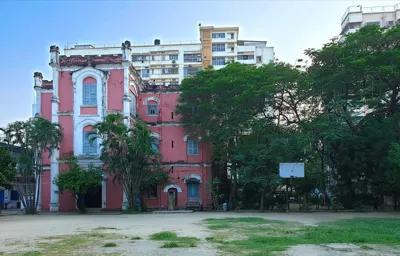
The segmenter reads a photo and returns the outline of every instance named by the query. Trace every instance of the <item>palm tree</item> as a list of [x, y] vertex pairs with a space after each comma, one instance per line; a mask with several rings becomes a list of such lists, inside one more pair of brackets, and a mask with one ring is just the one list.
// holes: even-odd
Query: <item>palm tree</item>
[[39, 199], [39, 187], [41, 183], [42, 161], [43, 153], [48, 152], [50, 157], [54, 150], [58, 149], [63, 136], [61, 126], [40, 117], [30, 119], [27, 121], [18, 121], [10, 124], [5, 128], [1, 128], [5, 136], [3, 141], [10, 145], [15, 145], [19, 146], [21, 150], [20, 154], [17, 158], [17, 174], [16, 183], [17, 189], [22, 199], [22, 203], [28, 214], [34, 214], [36, 211]]
[[[156, 138], [152, 136], [151, 132], [148, 128], [146, 124], [141, 121], [136, 121], [132, 127], [126, 126], [123, 121], [123, 116], [118, 114], [110, 114], [101, 122], [94, 125], [94, 131], [87, 136], [95, 134], [99, 138], [103, 138], [102, 145], [101, 159], [104, 163], [104, 170], [114, 176], [114, 181], [118, 181], [122, 185], [128, 201], [128, 208], [133, 210], [136, 206], [136, 199], [141, 185], [146, 177], [154, 170], [160, 170], [160, 155], [151, 145]], [[97, 139], [92, 137], [91, 140]]]

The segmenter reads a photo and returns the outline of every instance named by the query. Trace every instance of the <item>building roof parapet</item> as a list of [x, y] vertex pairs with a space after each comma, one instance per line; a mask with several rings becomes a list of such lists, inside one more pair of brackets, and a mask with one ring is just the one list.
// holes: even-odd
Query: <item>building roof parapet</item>
[[394, 12], [400, 9], [400, 4], [395, 4], [397, 5], [386, 6], [382, 6], [366, 7], [360, 6], [362, 5], [352, 6], [348, 7], [342, 17], [342, 23], [344, 22], [347, 17], [350, 13], [377, 13]]
[[86, 56], [76, 55], [66, 56], [64, 55], [60, 56], [60, 66], [84, 66], [104, 64], [121, 64], [122, 62], [122, 54], [110, 54], [108, 55], [84, 55]]

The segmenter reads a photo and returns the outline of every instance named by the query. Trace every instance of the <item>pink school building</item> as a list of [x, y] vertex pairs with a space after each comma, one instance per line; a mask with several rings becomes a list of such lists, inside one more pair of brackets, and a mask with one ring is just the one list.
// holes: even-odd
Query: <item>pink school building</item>
[[[59, 46], [50, 46], [50, 66], [52, 70], [52, 81], [44, 80], [40, 72], [34, 73], [36, 98], [33, 107], [33, 116], [39, 115], [62, 126], [64, 133], [64, 137], [59, 150], [55, 152], [51, 157], [45, 156], [43, 160], [44, 166], [40, 188], [39, 211], [76, 211], [75, 200], [68, 191], [62, 195], [57, 194], [57, 187], [51, 182], [59, 173], [68, 169], [62, 159], [73, 155], [77, 157], [83, 169], [91, 163], [101, 166], [99, 145], [102, 141], [96, 141], [97, 145], [89, 144], [84, 133], [92, 129], [92, 125], [102, 120], [105, 115], [112, 113], [122, 113], [126, 118], [125, 123], [130, 126], [138, 116], [148, 124], [154, 135], [158, 140], [158, 149], [163, 156], [162, 162], [166, 170], [169, 170], [169, 180], [165, 183], [146, 191], [142, 191], [140, 195], [141, 201], [150, 209], [180, 209], [201, 205], [205, 208], [209, 208], [211, 204], [210, 196], [205, 189], [205, 182], [211, 178], [211, 170], [210, 145], [204, 142], [200, 136], [194, 136], [186, 133], [184, 128], [179, 124], [180, 116], [175, 114], [175, 108], [179, 95], [178, 86], [149, 85], [142, 80], [132, 64], [131, 42], [127, 41], [122, 44], [121, 54], [70, 56], [60, 55]], [[86, 198], [87, 207], [100, 208], [107, 210], [122, 209], [127, 204], [121, 185], [113, 183], [112, 178], [108, 178], [102, 185]]]

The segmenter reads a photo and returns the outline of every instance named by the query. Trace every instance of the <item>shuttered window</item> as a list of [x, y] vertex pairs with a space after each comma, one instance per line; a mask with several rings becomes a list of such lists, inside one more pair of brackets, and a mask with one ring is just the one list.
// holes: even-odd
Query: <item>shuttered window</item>
[[93, 138], [96, 136], [94, 135], [89, 135], [89, 133], [88, 131], [84, 131], [83, 134], [83, 153], [88, 154], [93, 153], [97, 153], [97, 140], [93, 140], [91, 143], [91, 138]]
[[89, 106], [93, 106], [97, 105], [97, 95], [96, 84], [83, 84], [83, 105]]
[[198, 155], [199, 151], [200, 150], [198, 148], [199, 144], [198, 140], [194, 139], [192, 140], [188, 140], [187, 143], [187, 155]]

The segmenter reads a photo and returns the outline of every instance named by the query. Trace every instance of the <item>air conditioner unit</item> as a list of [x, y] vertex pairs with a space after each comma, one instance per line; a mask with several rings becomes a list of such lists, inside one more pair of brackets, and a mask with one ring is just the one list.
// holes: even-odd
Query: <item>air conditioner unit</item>
[[200, 58], [196, 58], [196, 61], [201, 62], [202, 59]]

